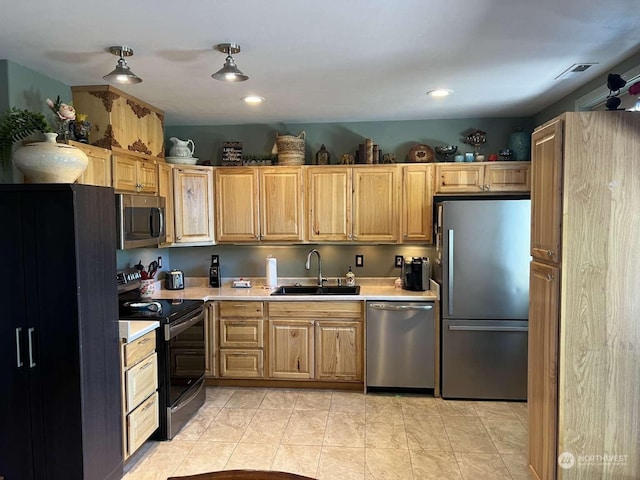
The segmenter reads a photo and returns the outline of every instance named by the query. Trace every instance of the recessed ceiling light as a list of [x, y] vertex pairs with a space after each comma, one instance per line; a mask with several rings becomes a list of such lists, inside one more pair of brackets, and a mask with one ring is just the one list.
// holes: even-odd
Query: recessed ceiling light
[[449, 89], [434, 89], [436, 90], [431, 90], [427, 92], [428, 97], [429, 96], [436, 97], [444, 97], [449, 95], [454, 92], [453, 91]]
[[264, 102], [266, 98], [259, 96], [255, 96], [251, 95], [253, 96], [248, 96], [242, 97], [242, 99], [245, 103], [250, 104], [259, 104]]

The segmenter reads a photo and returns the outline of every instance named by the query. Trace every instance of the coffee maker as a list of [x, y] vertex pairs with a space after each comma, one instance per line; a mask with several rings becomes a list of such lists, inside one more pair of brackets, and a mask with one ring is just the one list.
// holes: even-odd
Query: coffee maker
[[403, 257], [402, 272], [403, 289], [415, 291], [423, 291], [430, 290], [430, 262], [428, 257]]
[[219, 257], [216, 253], [211, 256], [211, 262], [209, 276], [209, 286], [215, 288], [221, 287], [221, 277], [220, 272]]

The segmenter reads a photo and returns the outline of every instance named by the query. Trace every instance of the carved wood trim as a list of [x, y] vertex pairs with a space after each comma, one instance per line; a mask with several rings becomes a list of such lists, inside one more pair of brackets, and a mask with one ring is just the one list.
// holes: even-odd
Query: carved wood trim
[[152, 153], [143, 142], [139, 139], [132, 143], [134, 144], [128, 146], [128, 150], [136, 152], [143, 153], [148, 155], [152, 155]]
[[163, 114], [156, 112], [156, 114], [160, 121], [163, 127], [164, 127], [164, 114]]
[[92, 143], [93, 145], [109, 149], [114, 146], [117, 147], [122, 148], [118, 141], [114, 138], [113, 129], [111, 124], [108, 124], [105, 130], [105, 135], [100, 139]]
[[103, 105], [107, 112], [111, 113], [113, 106], [113, 102], [121, 96], [111, 91], [91, 91], [88, 93], [102, 100]]
[[135, 115], [140, 119], [151, 113], [151, 110], [148, 108], [138, 104], [129, 99], [127, 99], [126, 103], [130, 106]]

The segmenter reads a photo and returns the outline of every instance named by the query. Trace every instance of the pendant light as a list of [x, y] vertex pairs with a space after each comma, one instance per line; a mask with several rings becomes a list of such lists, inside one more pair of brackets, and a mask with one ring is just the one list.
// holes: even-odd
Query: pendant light
[[131, 56], [133, 55], [133, 50], [126, 46], [112, 46], [108, 49], [112, 54], [120, 57], [114, 70], [103, 77], [104, 80], [120, 84], [137, 84], [142, 82], [142, 79], [133, 73], [130, 69], [124, 57]]
[[224, 43], [213, 47], [220, 51], [227, 54], [226, 60], [224, 66], [218, 71], [211, 75], [214, 79], [227, 82], [238, 82], [247, 80], [249, 77], [239, 70], [234, 61], [232, 54], [240, 53], [241, 49], [240, 45], [233, 43]]

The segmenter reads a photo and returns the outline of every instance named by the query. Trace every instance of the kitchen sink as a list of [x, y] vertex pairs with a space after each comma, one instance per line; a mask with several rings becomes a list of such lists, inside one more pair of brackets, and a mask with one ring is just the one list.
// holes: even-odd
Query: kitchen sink
[[360, 286], [325, 286], [321, 287], [315, 286], [280, 286], [270, 295], [358, 295], [360, 291]]

